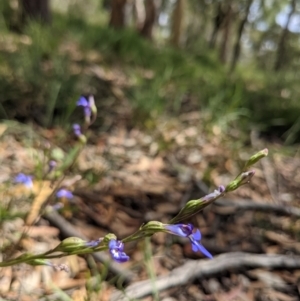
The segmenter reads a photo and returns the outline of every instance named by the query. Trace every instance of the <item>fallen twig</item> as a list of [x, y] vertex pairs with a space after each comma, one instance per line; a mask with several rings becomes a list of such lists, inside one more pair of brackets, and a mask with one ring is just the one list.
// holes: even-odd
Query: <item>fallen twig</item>
[[[165, 290], [172, 287], [185, 285], [197, 278], [212, 276], [228, 270], [235, 270], [247, 268], [281, 268], [296, 269], [300, 268], [300, 256], [291, 256], [270, 254], [268, 255], [261, 255], [237, 252], [219, 255], [212, 260], [189, 260], [183, 265], [175, 269], [167, 275], [165, 276], [158, 277], [155, 284], [156, 289], [159, 291]], [[117, 292], [112, 295], [110, 301], [120, 301], [131, 300], [137, 298], [141, 298], [151, 294], [153, 289], [153, 284], [152, 280], [144, 280], [131, 285], [123, 292]]]
[[220, 200], [215, 200], [214, 205], [226, 207], [234, 207], [235, 211], [231, 213], [236, 213], [236, 210], [254, 210], [266, 212], [271, 212], [280, 214], [284, 215], [288, 215], [298, 217], [300, 217], [300, 208], [289, 206], [287, 206], [272, 204], [265, 202], [257, 203], [259, 202], [254, 202], [251, 200], [238, 200], [232, 201], [227, 199], [224, 199]]

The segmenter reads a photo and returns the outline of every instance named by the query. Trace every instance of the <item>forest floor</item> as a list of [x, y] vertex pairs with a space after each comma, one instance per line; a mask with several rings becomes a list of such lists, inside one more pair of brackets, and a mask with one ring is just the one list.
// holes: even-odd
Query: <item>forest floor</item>
[[[86, 29], [81, 23], [72, 22], [66, 26], [66, 36], [48, 31], [45, 40], [45, 54], [40, 49], [40, 36], [45, 36], [45, 32], [35, 26], [31, 28], [33, 38], [9, 36], [0, 48], [6, 65], [1, 70], [1, 89], [8, 118], [26, 119], [27, 125], [9, 121], [0, 123], [0, 229], [1, 261], [27, 252], [41, 253], [55, 247], [67, 236], [83, 236], [93, 241], [113, 231], [120, 240], [137, 230], [141, 225], [153, 220], [166, 223], [177, 214], [187, 201], [200, 198], [220, 185], [227, 185], [240, 172], [248, 158], [261, 149], [269, 148], [269, 155], [254, 166], [255, 174], [250, 183], [227, 195], [188, 221], [201, 230], [203, 245], [215, 256], [211, 261], [192, 251], [189, 241], [162, 233], [155, 234], [152, 238], [126, 244], [125, 250], [132, 260], [122, 264], [107, 262], [108, 256], [71, 256], [53, 260], [56, 264], [67, 264], [69, 272], [56, 270], [47, 266], [31, 266], [23, 264], [0, 269], [0, 300], [92, 300], [114, 301], [118, 300], [205, 301], [300, 301], [300, 208], [300, 161], [297, 147], [288, 148], [277, 142], [262, 140], [254, 131], [248, 139], [248, 146], [244, 145], [245, 133], [231, 127], [227, 112], [235, 114], [238, 106], [226, 111], [223, 106], [230, 106], [230, 99], [244, 99], [244, 95], [224, 93], [223, 76], [218, 66], [195, 67], [196, 62], [168, 51], [161, 54], [138, 40], [127, 41], [128, 37], [109, 33], [100, 38], [98, 27]], [[99, 118], [87, 133], [88, 143], [60, 185], [73, 191], [74, 197], [61, 211], [40, 216], [40, 211], [51, 195], [56, 184], [42, 177], [47, 171], [47, 164], [51, 151], [63, 159], [76, 143], [75, 137], [61, 128], [44, 129], [36, 124], [51, 125], [53, 115], [57, 114], [62, 120], [76, 106], [68, 102], [84, 88], [86, 93], [95, 92]], [[74, 32], [82, 31], [82, 46], [94, 36], [94, 43], [109, 53], [115, 48], [120, 50], [111, 60], [116, 64], [107, 66], [107, 60], [98, 49], [83, 52], [77, 43], [69, 43], [70, 24], [75, 24]], [[174, 117], [153, 117], [149, 114], [137, 113], [139, 106], [127, 100], [128, 90], [144, 110], [150, 111], [155, 105], [168, 104], [174, 112], [183, 112]], [[34, 174], [34, 197], [25, 187], [12, 183], [17, 173]], [[209, 111], [220, 114], [215, 119], [223, 119], [226, 128], [208, 123], [205, 114]], [[199, 101], [216, 102], [204, 112], [199, 110]], [[125, 74], [121, 62], [122, 54], [128, 64]], [[51, 44], [57, 35], [64, 42]], [[49, 107], [40, 109], [39, 105], [46, 103]], [[51, 59], [56, 44], [60, 46]], [[29, 120], [35, 120], [34, 124], [28, 126]], [[240, 91], [233, 84], [232, 91]], [[196, 91], [195, 96], [185, 91]]]
[[[300, 299], [300, 250], [299, 235], [300, 159], [294, 151], [283, 149], [281, 145], [261, 140], [252, 135], [250, 147], [241, 147], [236, 143], [239, 133], [222, 134], [222, 129], [215, 126], [209, 131], [203, 128], [201, 113], [195, 110], [172, 119], [158, 118], [152, 130], [142, 130], [136, 127], [129, 129], [125, 121], [118, 122], [105, 133], [95, 129], [89, 131], [89, 142], [80, 155], [75, 165], [62, 184], [73, 191], [75, 198], [55, 217], [39, 216], [39, 208], [47, 199], [51, 191], [49, 182], [36, 180], [34, 185], [39, 187], [39, 193], [29, 202], [30, 197], [22, 186], [10, 184], [17, 173], [22, 172], [29, 174], [42, 167], [47, 143], [63, 152], [66, 148], [57, 146], [63, 134], [71, 146], [74, 141], [58, 128], [47, 130], [35, 126], [31, 127], [10, 122], [1, 124], [0, 151], [1, 170], [0, 174], [2, 209], [9, 203], [11, 216], [2, 214], [1, 229], [1, 246], [15, 245], [22, 233], [26, 233], [15, 249], [7, 248], [2, 253], [2, 260], [12, 252], [17, 256], [23, 252], [39, 253], [54, 247], [67, 236], [83, 235], [89, 239], [97, 239], [112, 231], [120, 239], [134, 232], [141, 225], [151, 220], [166, 222], [179, 211], [188, 200], [200, 198], [220, 185], [225, 185], [238, 174], [246, 160], [257, 151], [266, 147], [270, 150], [269, 155], [254, 166], [255, 174], [251, 182], [210, 206], [189, 221], [201, 230], [203, 244], [214, 256], [213, 260], [206, 259], [199, 253], [193, 253], [187, 239], [177, 239], [170, 235], [160, 233], [147, 240], [126, 244], [126, 252], [132, 260], [112, 268], [110, 263], [104, 264], [91, 256], [72, 256], [54, 260], [54, 262], [68, 265], [70, 272], [56, 271], [50, 267], [21, 265], [0, 269], [0, 292], [2, 300], [156, 300], [255, 301], [262, 300], [295, 301]], [[124, 277], [123, 282], [117, 276], [121, 273]], [[122, 288], [120, 295], [116, 287]]]

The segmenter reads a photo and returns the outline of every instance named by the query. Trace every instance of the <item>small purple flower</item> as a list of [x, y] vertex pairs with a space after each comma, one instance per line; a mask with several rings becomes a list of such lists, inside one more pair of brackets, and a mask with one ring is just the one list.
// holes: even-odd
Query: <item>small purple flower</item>
[[213, 257], [204, 247], [200, 242], [201, 240], [201, 232], [197, 228], [196, 232], [193, 233], [194, 226], [191, 224], [186, 224], [188, 225], [182, 224], [177, 224], [175, 225], [165, 225], [165, 229], [170, 233], [179, 236], [184, 237], [188, 237], [191, 242], [192, 246], [192, 250], [195, 252], [199, 251], [203, 253], [206, 257], [210, 258], [214, 258]]
[[120, 263], [126, 262], [129, 260], [129, 256], [124, 252], [123, 253], [124, 247], [124, 243], [120, 241], [112, 239], [112, 240], [109, 241], [109, 248], [111, 255], [115, 261], [119, 262]]
[[63, 198], [72, 199], [73, 197], [72, 191], [71, 193], [69, 190], [65, 189], [59, 189], [61, 190], [57, 191], [56, 196], [58, 198]]
[[20, 173], [15, 177], [14, 182], [16, 183], [20, 183], [25, 185], [26, 187], [31, 188], [33, 187], [32, 176], [26, 175], [22, 173]]
[[90, 117], [92, 112], [91, 108], [90, 103], [85, 97], [81, 96], [79, 100], [77, 102], [77, 106], [82, 106], [84, 109], [84, 115], [89, 118]]
[[74, 134], [78, 137], [80, 137], [82, 135], [81, 130], [81, 128], [79, 124], [73, 124], [73, 128]]
[[57, 166], [57, 162], [55, 160], [51, 160], [48, 162], [49, 170], [48, 172], [50, 172]]

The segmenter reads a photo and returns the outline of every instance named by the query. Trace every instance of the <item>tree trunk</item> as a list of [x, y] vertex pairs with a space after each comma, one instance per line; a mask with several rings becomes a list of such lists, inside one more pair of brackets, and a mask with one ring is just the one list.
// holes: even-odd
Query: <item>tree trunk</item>
[[276, 60], [274, 66], [274, 70], [277, 71], [281, 69], [284, 64], [285, 51], [286, 45], [286, 41], [288, 37], [289, 30], [288, 29], [293, 13], [294, 14], [296, 7], [296, 0], [291, 0], [290, 7], [291, 5], [291, 10], [288, 16], [286, 24], [283, 30], [282, 31], [278, 44], [278, 46], [276, 56]]
[[145, 5], [145, 10], [146, 14], [144, 23], [142, 29], [140, 30], [140, 34], [144, 37], [149, 39], [153, 39], [152, 38], [153, 27], [156, 19], [156, 7], [154, 1], [155, 0], [146, 0]]
[[39, 21], [43, 23], [50, 23], [51, 21], [51, 13], [49, 7], [49, 0], [21, 0], [22, 14], [22, 21], [23, 23], [28, 21], [28, 19], [31, 19]]
[[241, 21], [238, 28], [236, 41], [234, 46], [233, 55], [231, 63], [230, 69], [231, 73], [235, 68], [240, 55], [241, 43], [241, 39], [245, 26], [247, 22], [248, 17], [251, 5], [253, 1], [254, 0], [248, 0], [246, 6], [244, 18]]
[[226, 63], [227, 55], [227, 50], [229, 38], [231, 23], [233, 15], [232, 3], [229, 3], [226, 10], [226, 14], [225, 16], [223, 28], [223, 32], [220, 50], [219, 55], [220, 61], [225, 64]]
[[146, 16], [144, 24], [141, 30], [140, 29], [140, 34], [144, 37], [151, 40], [152, 39], [152, 35], [153, 27], [155, 22], [156, 16], [156, 7], [154, 1], [156, 0], [146, 0], [145, 6], [146, 12]]
[[183, 19], [184, 7], [184, 0], [177, 0], [176, 5], [174, 9], [172, 19], [171, 44], [176, 47], [179, 47], [180, 45], [181, 35]]
[[222, 8], [222, 4], [220, 2], [217, 6], [216, 10], [216, 14], [214, 18], [214, 26], [210, 40], [209, 45], [210, 48], [214, 48], [215, 46], [218, 33], [220, 30], [224, 22], [225, 14]]
[[125, 14], [124, 9], [126, 4], [126, 0], [112, 0], [111, 3], [111, 12], [109, 25], [114, 28], [119, 29], [119, 28], [123, 28], [125, 24]]

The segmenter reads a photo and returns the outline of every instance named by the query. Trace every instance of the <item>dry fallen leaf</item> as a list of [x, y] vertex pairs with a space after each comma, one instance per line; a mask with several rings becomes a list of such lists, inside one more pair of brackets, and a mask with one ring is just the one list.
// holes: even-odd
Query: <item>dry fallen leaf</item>
[[32, 225], [37, 219], [40, 215], [41, 213], [40, 211], [44, 203], [48, 200], [49, 196], [53, 193], [55, 187], [53, 185], [52, 186], [50, 181], [42, 181], [44, 182], [38, 181], [40, 182], [34, 182], [33, 192], [35, 195], [35, 197], [32, 203], [30, 212], [29, 213], [26, 219], [26, 224], [28, 225]]

